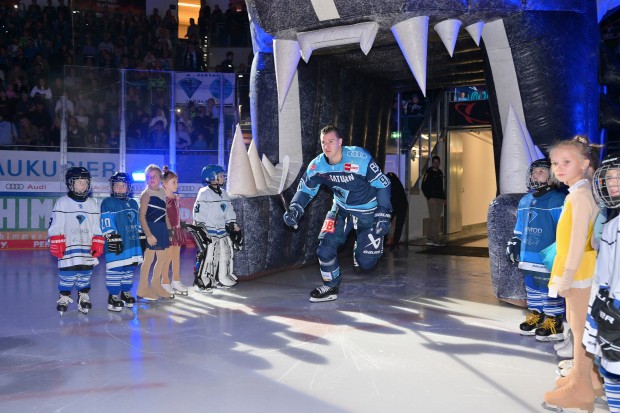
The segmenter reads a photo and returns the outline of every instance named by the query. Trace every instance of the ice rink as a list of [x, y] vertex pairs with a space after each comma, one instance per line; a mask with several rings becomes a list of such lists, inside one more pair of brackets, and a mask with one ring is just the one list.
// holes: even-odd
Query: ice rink
[[[354, 275], [350, 256], [342, 258], [343, 282], [338, 300], [326, 303], [309, 303], [307, 293], [321, 282], [317, 266], [309, 266], [242, 282], [230, 289], [135, 306], [118, 313], [108, 312], [103, 263], [96, 267], [91, 294], [93, 308], [87, 316], [77, 312], [74, 302], [62, 319], [56, 310], [57, 290], [56, 260], [46, 251], [0, 252], [3, 309], [0, 313], [0, 411], [5, 412], [240, 412], [298, 413], [335, 412], [540, 412], [544, 392], [554, 387], [557, 360], [551, 345], [516, 333], [525, 310], [500, 302], [493, 294], [488, 258], [418, 253], [427, 248], [414, 246], [387, 253], [373, 274]], [[190, 286], [192, 281], [193, 250], [182, 250], [182, 281]], [[597, 404], [597, 413], [608, 410]]]

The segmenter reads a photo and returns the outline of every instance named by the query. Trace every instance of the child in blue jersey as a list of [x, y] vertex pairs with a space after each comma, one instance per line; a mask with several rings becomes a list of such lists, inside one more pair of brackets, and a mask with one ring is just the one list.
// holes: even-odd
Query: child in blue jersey
[[89, 196], [91, 175], [85, 167], [72, 167], [67, 170], [65, 177], [68, 194], [58, 199], [54, 206], [48, 231], [51, 254], [58, 258], [59, 278], [58, 288], [60, 295], [56, 306], [61, 316], [67, 311], [69, 304], [73, 302], [71, 292], [74, 287], [78, 290], [78, 311], [85, 314], [92, 308], [89, 296], [93, 267], [99, 263], [98, 258], [103, 252], [105, 242], [100, 228], [99, 207], [96, 200]]
[[565, 303], [562, 297], [548, 297], [548, 284], [550, 276], [550, 271], [543, 263], [540, 252], [547, 247], [555, 242], [557, 223], [561, 214], [564, 201], [566, 195], [556, 189], [551, 183], [550, 169], [552, 165], [548, 159], [540, 159], [533, 162], [528, 169], [527, 188], [533, 191], [520, 198], [517, 214], [517, 220], [514, 230], [514, 236], [508, 243], [506, 254], [513, 263], [518, 263], [518, 267], [523, 273], [526, 290], [527, 305], [530, 312], [526, 316], [526, 320], [519, 325], [521, 335], [534, 335], [538, 341], [563, 340], [563, 320], [565, 312]]
[[389, 232], [392, 207], [390, 201], [390, 181], [383, 173], [370, 154], [363, 148], [352, 146], [342, 146], [342, 137], [337, 127], [330, 124], [321, 130], [320, 140], [323, 153], [311, 161], [291, 202], [289, 209], [284, 215], [284, 220], [287, 225], [295, 227], [304, 213], [304, 208], [318, 192], [321, 185], [329, 187], [333, 193], [333, 206], [327, 214], [319, 236], [319, 244], [317, 252], [323, 284], [310, 292], [310, 302], [332, 301], [336, 299], [341, 280], [341, 276], [337, 253], [338, 247], [344, 244], [350, 231], [355, 229], [357, 234], [354, 255], [354, 265], [364, 270], [370, 270], [377, 264], [383, 252], [383, 238]]
[[139, 220], [139, 210], [137, 202], [131, 198], [132, 182], [131, 176], [125, 173], [117, 172], [109, 179], [111, 186], [111, 196], [103, 200], [101, 206], [101, 227], [106, 240], [106, 286], [109, 292], [108, 303], [108, 311], [121, 311], [124, 306], [132, 308], [136, 300], [131, 294], [134, 270], [143, 260], [140, 238], [141, 234], [141, 228]]

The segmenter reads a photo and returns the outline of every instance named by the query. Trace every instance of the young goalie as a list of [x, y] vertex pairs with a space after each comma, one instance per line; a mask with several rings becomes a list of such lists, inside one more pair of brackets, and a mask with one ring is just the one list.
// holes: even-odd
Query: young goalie
[[240, 229], [236, 222], [236, 215], [227, 193], [223, 187], [226, 181], [226, 175], [224, 169], [218, 165], [209, 165], [203, 168], [201, 175], [202, 184], [207, 186], [200, 189], [194, 205], [193, 216], [194, 225], [188, 225], [187, 228], [194, 238], [199, 249], [196, 262], [194, 286], [197, 291], [203, 292], [218, 287], [230, 287], [236, 284], [237, 280], [232, 271], [233, 250], [242, 250], [243, 237]]

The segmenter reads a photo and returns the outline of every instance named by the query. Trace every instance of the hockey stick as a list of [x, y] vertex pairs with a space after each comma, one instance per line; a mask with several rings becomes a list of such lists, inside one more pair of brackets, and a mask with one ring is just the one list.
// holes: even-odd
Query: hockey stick
[[[283, 194], [284, 187], [286, 183], [288, 175], [288, 171], [290, 162], [289, 156], [285, 155], [282, 161], [282, 173], [280, 183], [278, 189], [278, 194], [282, 202], [284, 208], [287, 213], [289, 209], [289, 205]], [[294, 229], [298, 229], [298, 225], [294, 225]]]

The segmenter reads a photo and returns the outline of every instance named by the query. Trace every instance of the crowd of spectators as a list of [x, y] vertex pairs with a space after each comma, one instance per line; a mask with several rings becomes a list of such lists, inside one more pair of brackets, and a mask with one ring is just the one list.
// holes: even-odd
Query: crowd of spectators
[[119, 111], [120, 107], [119, 68], [143, 70], [129, 72], [125, 96], [126, 108], [125, 118], [128, 148], [153, 149], [166, 149], [171, 126], [176, 128], [178, 149], [213, 149], [219, 113], [213, 101], [201, 106], [192, 104], [177, 109], [177, 122], [170, 126], [169, 69], [204, 71], [203, 50], [209, 37], [211, 46], [224, 45], [231, 46], [244, 45], [249, 39], [247, 13], [232, 6], [223, 13], [216, 4], [212, 9], [206, 4], [201, 7], [197, 22], [191, 23], [184, 40], [178, 40], [178, 21], [168, 9], [162, 16], [157, 8], [151, 14], [114, 12], [106, 7], [100, 12], [72, 9], [65, 4], [65, 0], [47, 1], [43, 7], [34, 0], [26, 6], [0, 5], [0, 127], [0, 145], [23, 149], [59, 147], [63, 112], [66, 117], [68, 147], [73, 148], [97, 148], [114, 150], [119, 146], [120, 126]]

